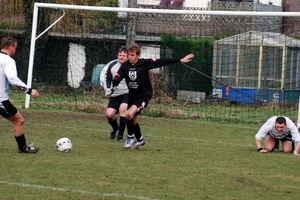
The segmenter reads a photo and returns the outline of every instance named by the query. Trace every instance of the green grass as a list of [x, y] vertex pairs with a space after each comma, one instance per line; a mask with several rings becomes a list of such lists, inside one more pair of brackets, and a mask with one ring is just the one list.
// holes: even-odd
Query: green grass
[[[26, 110], [20, 109], [25, 119], [25, 132], [28, 143], [33, 142], [42, 149], [36, 155], [17, 154], [17, 145], [13, 137], [11, 124], [3, 118], [0, 124], [1, 132], [0, 136], [1, 144], [0, 152], [1, 156], [0, 167], [1, 174], [0, 183], [0, 193], [2, 199], [79, 199], [183, 199], [261, 199], [298, 199], [300, 194], [298, 172], [299, 157], [280, 152], [265, 154], [258, 154], [254, 143], [254, 136], [260, 125], [254, 125], [219, 123], [200, 119], [194, 120], [187, 120], [140, 117], [139, 123], [147, 143], [138, 150], [123, 149], [123, 143], [118, 143], [109, 138], [109, 127], [103, 113], [87, 113], [60, 111], [38, 110], [32, 109]], [[57, 152], [55, 144], [60, 137], [69, 137], [73, 143], [73, 149], [68, 153]]]

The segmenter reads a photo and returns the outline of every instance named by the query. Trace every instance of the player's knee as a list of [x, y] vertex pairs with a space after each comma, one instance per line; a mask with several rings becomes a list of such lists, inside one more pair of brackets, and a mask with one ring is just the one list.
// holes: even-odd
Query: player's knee
[[121, 104], [120, 109], [119, 107], [119, 111], [120, 115], [121, 115], [125, 116], [127, 111], [127, 104]]
[[108, 120], [109, 121], [113, 121], [115, 116], [116, 115], [111, 115], [107, 114], [106, 116]]
[[274, 147], [272, 146], [274, 145], [265, 145], [265, 148], [264, 149], [270, 152], [272, 152]]
[[116, 113], [116, 112], [109, 111], [109, 113], [107, 110], [106, 115], [107, 119], [110, 120], [114, 120]]
[[13, 123], [18, 126], [23, 126], [23, 125], [25, 121], [26, 120], [22, 117], [19, 118]]
[[124, 109], [120, 109], [119, 112], [121, 116], [126, 116], [126, 111], [128, 110]]
[[286, 153], [291, 153], [292, 152], [292, 148], [283, 148], [283, 152]]
[[263, 148], [269, 152], [273, 152], [273, 148]]
[[130, 113], [126, 113], [125, 117], [126, 115], [126, 120], [131, 120], [132, 119], [132, 115], [131, 117]]

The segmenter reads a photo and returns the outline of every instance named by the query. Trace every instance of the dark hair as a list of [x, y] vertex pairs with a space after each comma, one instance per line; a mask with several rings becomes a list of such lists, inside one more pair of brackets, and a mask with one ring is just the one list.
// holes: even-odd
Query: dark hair
[[140, 55], [141, 51], [139, 46], [137, 44], [133, 44], [128, 47], [128, 52], [134, 52], [137, 54], [135, 55]]
[[11, 37], [4, 37], [3, 39], [2, 37], [1, 44], [1, 49], [5, 49], [11, 46], [15, 46], [17, 42], [17, 40], [15, 38]]
[[125, 52], [127, 55], [128, 53], [128, 51], [126, 47], [121, 47], [118, 51], [118, 53]]
[[281, 117], [277, 117], [275, 122], [279, 124], [283, 124], [283, 122], [286, 126], [286, 119], [284, 117], [280, 116]]

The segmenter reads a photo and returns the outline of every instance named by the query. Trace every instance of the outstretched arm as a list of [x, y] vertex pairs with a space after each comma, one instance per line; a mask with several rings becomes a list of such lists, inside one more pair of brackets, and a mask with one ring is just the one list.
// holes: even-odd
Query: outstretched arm
[[179, 60], [181, 61], [179, 62], [185, 63], [190, 62], [194, 56], [194, 54], [192, 53], [187, 55], [183, 58]]
[[32, 96], [36, 98], [40, 96], [39, 95], [38, 91], [29, 87], [22, 81], [18, 78], [15, 63], [13, 63], [10, 65], [5, 66], [4, 71], [5, 74], [10, 84], [18, 88], [22, 91], [23, 91]]

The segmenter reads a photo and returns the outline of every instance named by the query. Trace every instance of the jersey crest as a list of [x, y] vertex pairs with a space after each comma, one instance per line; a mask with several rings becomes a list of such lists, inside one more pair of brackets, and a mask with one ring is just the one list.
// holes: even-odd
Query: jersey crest
[[137, 77], [137, 72], [135, 71], [129, 71], [129, 77], [131, 81], [135, 81]]

